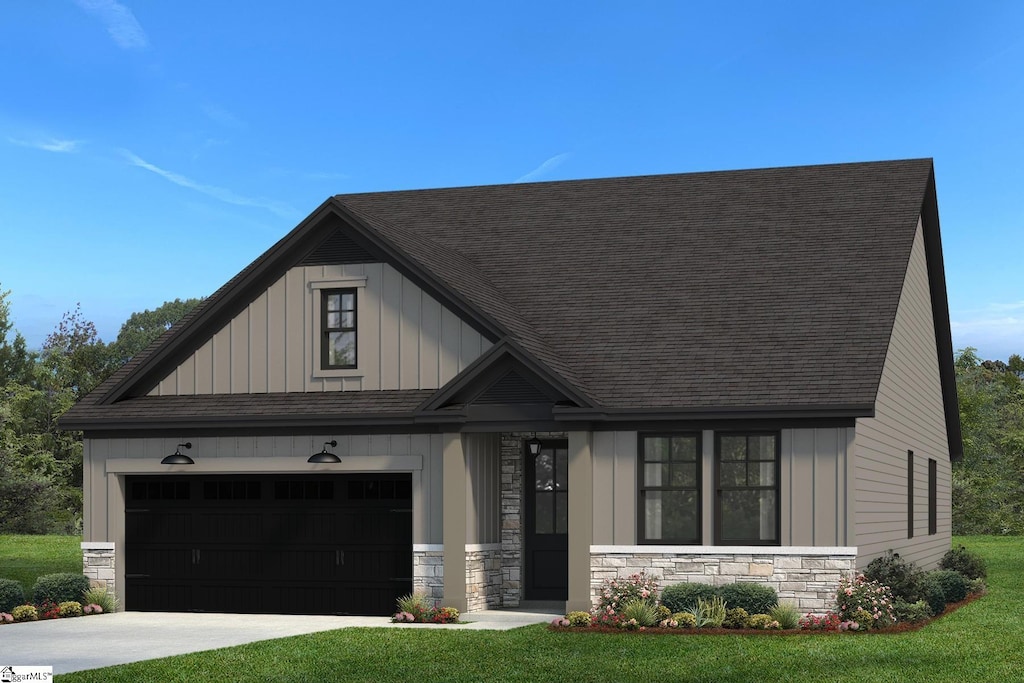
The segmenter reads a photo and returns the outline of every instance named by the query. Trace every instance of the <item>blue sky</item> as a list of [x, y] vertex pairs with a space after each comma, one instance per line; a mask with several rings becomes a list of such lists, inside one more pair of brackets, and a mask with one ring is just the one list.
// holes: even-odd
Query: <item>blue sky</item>
[[1024, 352], [1024, 2], [638, 2], [394, 3], [119, 0], [8, 0], [0, 6], [0, 188], [0, 289], [9, 290], [15, 327], [36, 347], [76, 302], [109, 342], [131, 312], [157, 306], [169, 299], [208, 295], [335, 193], [921, 157], [934, 157], [955, 347], [974, 346], [988, 359]]

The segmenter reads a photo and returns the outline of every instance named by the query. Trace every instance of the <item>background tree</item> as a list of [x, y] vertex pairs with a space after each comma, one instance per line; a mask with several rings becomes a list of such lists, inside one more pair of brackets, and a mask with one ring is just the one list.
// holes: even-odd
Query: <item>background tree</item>
[[0, 294], [0, 533], [72, 533], [80, 530], [82, 503], [82, 433], [59, 430], [57, 419], [78, 400], [102, 382], [124, 362], [136, 354], [198, 303], [198, 299], [168, 302], [155, 310], [133, 314], [123, 327], [117, 341], [107, 345], [99, 338], [94, 324], [84, 317], [79, 307], [65, 314], [55, 329], [46, 339], [40, 352], [28, 351], [23, 337], [14, 331], [9, 316], [8, 292]]
[[1024, 361], [1016, 355], [1010, 357], [1009, 362], [981, 360], [972, 347], [958, 352], [955, 363], [965, 458], [953, 467], [953, 531], [957, 534], [1024, 534], [1024, 410]]
[[121, 365], [143, 350], [199, 304], [202, 298], [191, 298], [185, 300], [177, 299], [165, 302], [156, 309], [133, 313], [121, 327], [116, 340], [112, 345], [117, 364]]

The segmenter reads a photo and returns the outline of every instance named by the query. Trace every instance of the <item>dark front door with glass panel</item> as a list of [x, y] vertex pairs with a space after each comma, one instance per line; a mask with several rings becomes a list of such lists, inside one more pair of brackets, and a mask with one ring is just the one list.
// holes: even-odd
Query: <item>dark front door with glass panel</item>
[[524, 543], [525, 565], [524, 598], [528, 600], [566, 600], [568, 595], [568, 563], [567, 542], [568, 520], [568, 444], [566, 440], [546, 440], [541, 442], [540, 453], [535, 456], [530, 455], [528, 448], [524, 448], [525, 466], [525, 524]]

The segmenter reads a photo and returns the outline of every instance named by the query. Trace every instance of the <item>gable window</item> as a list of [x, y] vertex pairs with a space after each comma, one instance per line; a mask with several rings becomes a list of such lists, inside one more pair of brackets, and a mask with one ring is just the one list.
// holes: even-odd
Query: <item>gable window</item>
[[723, 545], [779, 545], [779, 433], [716, 433], [716, 514], [715, 521], [716, 543]]
[[356, 327], [356, 288], [347, 289], [327, 289], [321, 291], [321, 368], [326, 369], [334, 369], [355, 368], [357, 364]]
[[929, 535], [933, 535], [937, 533], [937, 461], [934, 459], [928, 459], [928, 531]]
[[701, 433], [690, 434], [644, 435], [640, 437], [639, 478], [639, 537], [641, 543], [697, 544], [701, 543], [701, 504], [700, 485]]

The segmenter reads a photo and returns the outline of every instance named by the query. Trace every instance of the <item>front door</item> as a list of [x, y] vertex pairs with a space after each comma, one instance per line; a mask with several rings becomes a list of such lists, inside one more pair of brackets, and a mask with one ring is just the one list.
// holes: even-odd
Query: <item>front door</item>
[[525, 565], [524, 600], [566, 600], [568, 593], [568, 566], [567, 539], [568, 517], [568, 441], [562, 440], [542, 440], [539, 454], [533, 457], [525, 446], [525, 524], [524, 543]]

